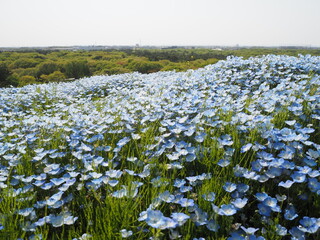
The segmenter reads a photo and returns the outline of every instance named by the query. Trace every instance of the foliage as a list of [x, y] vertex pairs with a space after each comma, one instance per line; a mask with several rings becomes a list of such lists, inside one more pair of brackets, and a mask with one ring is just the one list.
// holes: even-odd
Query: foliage
[[70, 61], [72, 62], [67, 62], [63, 67], [63, 71], [65, 75], [69, 78], [76, 78], [76, 79], [91, 75], [89, 67], [85, 61]]
[[16, 84], [13, 78], [11, 77], [11, 73], [9, 69], [5, 63], [0, 63], [0, 87], [4, 87], [9, 86], [11, 85], [16, 86]]
[[19, 85], [20, 87], [23, 86], [30, 84], [35, 84], [36, 82], [36, 78], [32, 76], [26, 75], [25, 75], [20, 78], [19, 79]]
[[48, 75], [54, 72], [59, 70], [60, 69], [59, 65], [55, 62], [51, 61], [46, 61], [48, 62], [44, 62], [40, 64], [39, 63], [38, 69], [36, 74], [38, 78], [39, 77], [42, 75]]
[[48, 75], [46, 75], [44, 74], [40, 76], [40, 79], [44, 81], [45, 82], [57, 82], [65, 80], [66, 78], [65, 74], [61, 73], [63, 72], [58, 71], [54, 71], [54, 72]]

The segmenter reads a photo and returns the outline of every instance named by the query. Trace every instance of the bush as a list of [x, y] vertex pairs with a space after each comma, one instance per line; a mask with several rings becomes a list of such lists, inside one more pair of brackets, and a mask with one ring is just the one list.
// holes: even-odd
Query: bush
[[6, 64], [2, 63], [0, 65], [0, 87], [5, 87], [11, 85], [9, 80], [8, 79], [8, 78], [11, 74]]
[[44, 75], [44, 74], [39, 77], [46, 82], [57, 82], [62, 81], [66, 79], [66, 77], [63, 73], [59, 71], [56, 71], [48, 75]]
[[141, 60], [134, 60], [136, 61], [132, 61], [128, 64], [128, 68], [132, 70], [133, 71], [137, 71], [141, 73], [150, 73], [159, 71], [164, 67], [158, 62], [153, 62]]
[[19, 78], [19, 82], [18, 85], [19, 87], [24, 86], [29, 84], [33, 84], [36, 83], [36, 78], [32, 76], [26, 75], [27, 76], [23, 76]]
[[39, 61], [35, 61], [34, 59], [22, 58], [19, 59], [15, 61], [10, 65], [12, 69], [13, 67], [14, 69], [18, 68], [31, 68], [37, 66], [39, 63]]
[[54, 62], [43, 62], [45, 63], [41, 63], [38, 67], [37, 75], [38, 79], [41, 75], [45, 74], [43, 75], [48, 75], [56, 71], [60, 70], [58, 64]]
[[71, 61], [73, 62], [69, 62], [64, 65], [64, 71], [65, 75], [69, 78], [76, 78], [76, 79], [87, 76], [91, 76], [91, 73], [88, 65], [86, 61]]

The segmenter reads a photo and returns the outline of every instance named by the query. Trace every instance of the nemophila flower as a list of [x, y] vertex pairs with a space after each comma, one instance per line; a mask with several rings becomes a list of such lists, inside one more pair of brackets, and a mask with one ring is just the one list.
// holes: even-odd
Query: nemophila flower
[[268, 194], [263, 192], [264, 193], [256, 193], [255, 196], [258, 200], [262, 202], [263, 201], [268, 197]]
[[237, 191], [241, 193], [246, 193], [249, 189], [250, 188], [249, 185], [243, 183], [239, 183], [238, 185], [237, 183]]
[[320, 177], [320, 171], [316, 170], [311, 170], [313, 171], [308, 172], [309, 177], [314, 178], [318, 177], [319, 175]]
[[158, 228], [162, 227], [165, 223], [165, 217], [164, 217], [162, 212], [158, 210], [147, 210], [146, 212], [146, 216], [144, 220], [145, 220], [148, 225], [154, 228]]
[[218, 139], [219, 144], [221, 147], [226, 146], [231, 146], [233, 143], [231, 136], [227, 134], [228, 135], [224, 135], [219, 138]]
[[244, 153], [250, 150], [253, 145], [251, 144], [253, 143], [249, 143], [245, 145], [241, 147], [241, 148], [240, 152], [243, 153]]
[[125, 229], [121, 229], [123, 230], [120, 230], [121, 235], [123, 238], [127, 238], [131, 236], [132, 236], [133, 232], [130, 230], [129, 231]]
[[1, 223], [0, 225], [0, 230], [3, 230], [4, 228], [4, 227]]
[[213, 202], [215, 199], [216, 194], [214, 192], [209, 192], [208, 194], [204, 194], [201, 196], [205, 199], [204, 200], [211, 202]]
[[319, 227], [318, 222], [316, 218], [312, 218], [305, 216], [298, 222], [302, 225], [297, 227], [299, 228], [298, 229], [303, 232], [310, 233], [314, 233], [318, 231]]
[[168, 191], [164, 191], [166, 192], [161, 193], [159, 196], [160, 199], [165, 202], [170, 203], [174, 201], [175, 200], [175, 196]]
[[173, 186], [174, 186], [178, 188], [182, 187], [183, 185], [187, 183], [186, 180], [182, 179], [178, 179], [178, 178], [174, 180]]
[[293, 126], [296, 122], [296, 120], [290, 120], [292, 121], [290, 121], [288, 120], [284, 122], [290, 126]]
[[310, 148], [311, 149], [308, 149], [307, 153], [308, 157], [315, 160], [320, 157], [320, 153], [319, 150], [314, 150]]
[[181, 236], [178, 230], [170, 229], [170, 231], [169, 235], [170, 239], [177, 239], [182, 237], [182, 234]]
[[30, 215], [34, 210], [34, 208], [24, 208], [26, 209], [21, 209], [17, 211], [18, 214], [23, 216], [26, 217]]
[[269, 178], [273, 178], [281, 176], [282, 174], [283, 169], [282, 168], [274, 167], [269, 167], [267, 171], [266, 170], [265, 175], [269, 177]]
[[212, 219], [207, 222], [206, 227], [211, 231], [216, 232], [218, 231], [220, 227], [219, 224], [214, 220]]
[[243, 235], [238, 232], [234, 232], [230, 234], [232, 235], [226, 239], [229, 240], [246, 240], [246, 237], [242, 236]]
[[201, 134], [195, 136], [195, 140], [200, 143], [203, 142], [206, 135], [205, 133], [201, 133]]
[[260, 179], [259, 178], [259, 176], [256, 172], [252, 171], [247, 171], [243, 173], [243, 177], [247, 179], [256, 180]]
[[247, 204], [248, 200], [247, 198], [242, 198], [244, 199], [238, 198], [236, 199], [231, 202], [236, 208], [240, 209], [242, 208]]
[[286, 200], [287, 198], [287, 196], [285, 195], [280, 195], [276, 194], [276, 199], [280, 202], [282, 202]]
[[65, 182], [65, 179], [63, 178], [53, 178], [49, 180], [51, 181], [49, 182], [51, 182], [56, 186], [58, 186]]
[[281, 151], [278, 155], [278, 157], [289, 160], [293, 159], [295, 153], [295, 149], [291, 147], [286, 146], [285, 149], [286, 150]]
[[124, 188], [122, 189], [121, 189], [112, 193], [112, 196], [118, 198], [122, 198], [126, 196], [127, 196], [128, 193], [126, 189]]
[[252, 163], [251, 161], [251, 166], [253, 171], [260, 172], [263, 167], [261, 164], [261, 161], [253, 161]]
[[276, 228], [276, 232], [279, 236], [283, 236], [287, 235], [288, 232], [287, 229], [279, 224], [278, 224], [274, 227]]
[[295, 171], [292, 175], [291, 173], [291, 178], [292, 178], [294, 182], [301, 183], [305, 181], [306, 177], [306, 175], [297, 171]]
[[225, 167], [229, 165], [230, 163], [230, 161], [226, 159], [222, 159], [220, 160], [219, 160], [217, 164], [221, 167]]
[[179, 188], [180, 192], [182, 192], [182, 193], [191, 191], [193, 188], [190, 186], [182, 186], [181, 188], [180, 186], [180, 190]]
[[183, 207], [190, 207], [194, 206], [194, 201], [193, 199], [182, 198], [176, 202], [181, 205]]
[[265, 152], [266, 151], [261, 151], [257, 153], [257, 157], [267, 161], [270, 161], [274, 159], [274, 158], [273, 154]]
[[226, 182], [224, 186], [223, 187], [224, 190], [228, 192], [234, 192], [232, 191], [236, 190], [237, 186], [236, 184], [230, 182]]
[[291, 239], [296, 240], [305, 240], [305, 233], [297, 228], [298, 227], [294, 227], [290, 229], [289, 232], [292, 237]]
[[271, 208], [268, 206], [262, 203], [259, 203], [258, 206], [258, 211], [260, 215], [264, 216], [269, 217], [271, 213]]
[[208, 213], [203, 211], [199, 208], [195, 208], [194, 212], [195, 213], [191, 214], [191, 220], [196, 223], [194, 224], [197, 226], [201, 226], [207, 224]]
[[191, 154], [189, 153], [186, 157], [186, 162], [191, 162], [195, 160], [196, 159], [196, 155], [192, 153]]
[[307, 157], [303, 159], [303, 162], [309, 166], [312, 167], [317, 166], [317, 165], [316, 161]]
[[79, 239], [80, 240], [88, 240], [92, 239], [92, 235], [85, 233], [84, 234], [83, 233]]
[[308, 185], [309, 189], [313, 192], [318, 192], [320, 189], [320, 182], [315, 178], [310, 178], [308, 181]]
[[237, 210], [233, 204], [224, 204], [222, 205], [221, 206], [219, 210], [218, 213], [220, 215], [230, 216], [236, 214]]
[[233, 169], [235, 177], [243, 177], [245, 173], [246, 175], [248, 172], [249, 171], [245, 168], [241, 167], [238, 165], [236, 165]]
[[172, 213], [171, 216], [172, 219], [177, 222], [178, 226], [181, 226], [191, 217], [183, 213]]
[[285, 210], [284, 214], [284, 218], [287, 220], [292, 220], [298, 217], [297, 213], [296, 212], [295, 208], [291, 203]]
[[286, 188], [290, 188], [293, 184], [294, 182], [290, 180], [285, 181], [287, 182], [280, 181], [282, 182], [279, 182], [278, 186], [280, 186]]
[[259, 228], [251, 228], [253, 227], [246, 228], [242, 226], [240, 227], [246, 234], [251, 235], [255, 233], [255, 232], [259, 230]]

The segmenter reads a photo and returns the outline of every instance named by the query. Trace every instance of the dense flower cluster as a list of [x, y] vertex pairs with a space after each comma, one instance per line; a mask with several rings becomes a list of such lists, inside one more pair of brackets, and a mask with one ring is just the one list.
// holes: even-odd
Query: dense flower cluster
[[[111, 76], [99, 76], [83, 79], [70, 83], [31, 85], [20, 88], [0, 89], [0, 187], [6, 196], [27, 203], [13, 213], [24, 217], [23, 231], [34, 232], [40, 227], [46, 224], [53, 228], [75, 224], [81, 220], [71, 206], [77, 200], [74, 196], [75, 191], [100, 191], [104, 194], [118, 199], [125, 198], [131, 199], [142, 198], [140, 189], [145, 186], [159, 189], [159, 194], [136, 219], [144, 226], [144, 231], [152, 229], [166, 232], [171, 239], [182, 237], [179, 229], [191, 221], [196, 227], [205, 227], [211, 233], [224, 235], [230, 239], [266, 239], [267, 234], [273, 233], [278, 237], [289, 236], [293, 239], [303, 239], [318, 234], [320, 225], [320, 214], [308, 206], [320, 201], [319, 140], [320, 102], [320, 58], [308, 56], [291, 57], [270, 55], [259, 58], [244, 59], [232, 57], [201, 69], [183, 73], [161, 72], [145, 75], [136, 73]], [[218, 190], [203, 191], [202, 185], [218, 177], [219, 172], [229, 173], [232, 178], [225, 180]], [[118, 229], [123, 238], [130, 238], [138, 229]], [[166, 171], [177, 174], [173, 180], [164, 177], [159, 168], [161, 162]], [[143, 152], [143, 157], [136, 155], [130, 149], [136, 143]], [[5, 215], [0, 212], [0, 233], [5, 230]], [[130, 184], [122, 180], [128, 175], [134, 179]], [[152, 143], [143, 141], [151, 131]], [[22, 166], [29, 166], [33, 174], [29, 174]], [[212, 158], [212, 163], [203, 163], [205, 158]], [[207, 237], [199, 235], [195, 240]], [[184, 170], [186, 175], [178, 174]]]

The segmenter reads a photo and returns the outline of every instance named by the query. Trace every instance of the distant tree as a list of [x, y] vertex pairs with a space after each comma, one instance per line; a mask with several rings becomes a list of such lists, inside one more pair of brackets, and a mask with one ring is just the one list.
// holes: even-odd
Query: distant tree
[[12, 68], [16, 68], [14, 69], [21, 68], [30, 68], [34, 67], [39, 64], [39, 61], [33, 60], [35, 59], [25, 58], [21, 58], [13, 62], [10, 66]]
[[11, 74], [11, 73], [8, 68], [6, 64], [2, 63], [0, 63], [0, 87], [7, 87], [11, 85], [15, 86], [17, 84], [13, 81], [14, 80], [10, 78]]
[[44, 74], [40, 76], [40, 80], [41, 79], [46, 82], [57, 82], [62, 81], [66, 79], [66, 77], [63, 73], [59, 71], [56, 71], [48, 75], [44, 75]]
[[44, 62], [38, 65], [37, 75], [38, 79], [40, 76], [44, 74], [44, 75], [48, 75], [54, 72], [54, 71], [58, 71], [59, 69], [59, 65], [56, 63], [52, 61], [48, 62]]
[[24, 86], [29, 84], [33, 84], [36, 83], [36, 78], [32, 76], [26, 75], [27, 76], [23, 76], [19, 78], [19, 85], [17, 86], [21, 86], [19, 87]]
[[136, 61], [132, 61], [128, 64], [128, 68], [134, 71], [137, 71], [141, 73], [150, 73], [160, 71], [163, 67], [163, 65], [162, 64], [158, 62], [154, 62], [143, 60], [134, 60]]
[[86, 61], [72, 61], [67, 63], [66, 63], [63, 68], [64, 68], [64, 74], [69, 78], [76, 78], [76, 79], [87, 76], [91, 76], [91, 73], [88, 65]]

